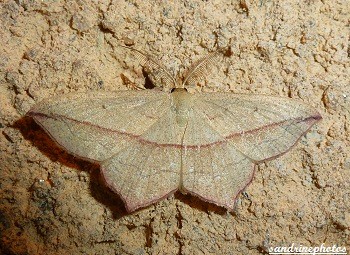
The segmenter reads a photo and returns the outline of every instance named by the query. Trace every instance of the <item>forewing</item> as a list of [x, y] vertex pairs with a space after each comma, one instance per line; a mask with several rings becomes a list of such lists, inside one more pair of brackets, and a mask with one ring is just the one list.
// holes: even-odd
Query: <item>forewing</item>
[[182, 190], [196, 195], [206, 200], [233, 210], [233, 200], [237, 195], [251, 180], [253, 176], [255, 163], [275, 157], [285, 152], [296, 143], [299, 138], [316, 122], [320, 119], [320, 115], [310, 107], [295, 100], [266, 96], [242, 95], [219, 93], [198, 94], [193, 108], [190, 113], [183, 141], [184, 148], [182, 154]]
[[274, 158], [284, 153], [290, 149], [309, 128], [321, 118], [320, 114], [313, 108], [299, 101], [287, 98], [259, 95], [230, 94], [226, 93], [206, 93], [198, 96], [197, 102], [194, 109], [205, 119], [209, 126], [224, 139], [215, 142], [222, 142], [229, 141], [234, 143], [234, 147], [253, 161], [258, 162]]
[[35, 121], [45, 129], [56, 142], [72, 154], [93, 161], [100, 162], [110, 157], [125, 148], [131, 141], [139, 139], [148, 130], [157, 123], [160, 118], [170, 110], [170, 103], [169, 94], [158, 91], [120, 91], [118, 92], [97, 92], [85, 94], [81, 93], [71, 94], [57, 97], [43, 101], [32, 108], [28, 114], [33, 117]]
[[32, 109], [29, 114], [62, 146], [69, 152], [80, 157], [100, 162], [103, 175], [109, 187], [118, 193], [124, 201], [128, 211], [133, 211], [139, 208], [150, 204], [166, 196], [170, 193], [176, 191], [179, 185], [181, 164], [181, 143], [185, 127], [178, 127], [173, 111], [171, 111], [169, 94], [155, 91], [126, 91], [126, 92], [83, 94], [68, 95], [41, 102]]

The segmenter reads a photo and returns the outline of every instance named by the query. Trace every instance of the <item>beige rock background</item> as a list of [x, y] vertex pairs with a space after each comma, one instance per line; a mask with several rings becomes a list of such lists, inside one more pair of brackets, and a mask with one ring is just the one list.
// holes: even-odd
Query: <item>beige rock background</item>
[[[134, 1], [6, 0], [0, 2], [0, 100], [1, 104], [0, 129], [1, 152], [0, 157], [0, 254], [248, 254], [265, 254], [269, 247], [296, 244], [316, 246], [322, 244], [344, 246], [350, 251], [350, 102], [350, 4], [349, 0], [329, 1], [312, 0], [298, 1], [233, 0], [229, 1]], [[252, 183], [236, 202], [236, 210], [231, 213], [190, 196], [176, 194], [160, 202], [129, 215], [125, 212], [122, 201], [103, 184], [97, 166], [75, 158], [59, 148], [25, 113], [37, 102], [44, 98], [73, 91], [130, 89], [120, 76], [125, 75], [130, 81], [142, 86], [145, 77], [132, 67], [132, 60], [115, 45], [123, 43], [132, 44], [135, 48], [154, 54], [174, 73], [181, 72], [194, 61], [219, 47], [230, 46], [233, 54], [226, 61], [218, 64], [218, 71], [203, 81], [202, 90], [239, 92], [288, 96], [308, 103], [318, 109], [324, 118], [301, 141], [294, 149], [282, 157], [259, 166]]]

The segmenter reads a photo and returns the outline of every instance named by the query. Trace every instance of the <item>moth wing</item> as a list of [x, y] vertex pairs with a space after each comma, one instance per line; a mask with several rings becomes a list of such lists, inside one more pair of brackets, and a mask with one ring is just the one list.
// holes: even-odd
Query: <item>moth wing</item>
[[207, 93], [200, 96], [198, 101], [197, 108], [198, 113], [207, 119], [209, 125], [225, 139], [234, 143], [236, 149], [248, 157], [256, 163], [274, 158], [288, 151], [317, 121], [321, 119], [320, 114], [314, 109], [308, 105], [297, 100], [272, 96], [239, 94], [217, 93]]
[[101, 167], [102, 173], [106, 182], [110, 188], [120, 195], [124, 202], [127, 210], [130, 212], [142, 207], [152, 204], [166, 197], [177, 190], [179, 186], [181, 163], [181, 151], [180, 147], [170, 146], [162, 146], [152, 143], [143, 143], [135, 140], [130, 142], [128, 146], [106, 161], [102, 162]]
[[132, 140], [137, 139], [144, 133], [157, 123], [162, 116], [169, 110], [170, 99], [169, 94], [158, 91], [120, 91], [116, 92], [73, 93], [44, 100], [36, 105], [29, 111], [28, 115], [33, 117], [36, 122], [41, 125], [54, 140], [71, 154], [95, 162], [100, 162], [110, 157], [127, 146]]
[[155, 202], [177, 190], [179, 185], [181, 164], [181, 140], [185, 129], [176, 126], [174, 112], [170, 110], [171, 101], [167, 93], [152, 91], [127, 91], [125, 92], [118, 92], [86, 94], [75, 94], [46, 100], [36, 105], [29, 113], [51, 136], [55, 141], [72, 154], [90, 160], [100, 162], [103, 175], [109, 187], [120, 195], [124, 201], [128, 212]]
[[223, 93], [205, 93], [197, 96], [186, 130], [183, 141], [185, 147], [183, 151], [182, 184], [181, 188], [185, 191], [196, 195], [206, 200], [233, 210], [232, 202], [239, 192], [251, 181], [254, 171], [254, 164], [274, 158], [288, 151], [311, 126], [321, 118], [318, 112], [307, 105], [295, 100], [269, 96], [257, 95], [246, 95]]

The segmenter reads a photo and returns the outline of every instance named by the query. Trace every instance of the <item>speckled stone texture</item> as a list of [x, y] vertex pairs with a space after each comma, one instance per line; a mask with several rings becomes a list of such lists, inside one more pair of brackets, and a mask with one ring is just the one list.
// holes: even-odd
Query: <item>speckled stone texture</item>
[[[174, 3], [167, 1], [15, 1], [5, 0], [0, 3], [0, 233], [0, 254], [47, 255], [62, 254], [264, 254], [270, 247], [295, 244], [314, 246], [322, 244], [344, 246], [350, 251], [350, 82], [349, 37], [350, 1], [178, 1]], [[230, 46], [232, 54], [218, 66], [212, 75], [201, 82], [201, 91], [228, 91], [290, 97], [305, 102], [318, 110], [323, 118], [295, 148], [281, 158], [259, 165], [252, 183], [238, 199], [233, 214], [191, 196], [176, 193], [167, 199], [131, 214], [126, 213], [123, 202], [103, 183], [98, 166], [73, 157], [58, 147], [32, 119], [24, 117], [27, 111], [41, 99], [75, 91], [113, 91], [130, 89], [130, 85], [143, 86], [145, 79], [141, 71], [133, 66], [133, 60], [115, 47], [121, 42], [159, 57], [160, 61], [175, 74], [203, 56], [219, 47]]]

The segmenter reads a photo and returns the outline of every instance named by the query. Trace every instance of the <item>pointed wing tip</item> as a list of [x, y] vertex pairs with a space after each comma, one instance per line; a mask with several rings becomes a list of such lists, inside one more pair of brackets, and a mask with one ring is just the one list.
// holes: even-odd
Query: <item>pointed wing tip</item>
[[[200, 199], [200, 200], [210, 204], [212, 204], [221, 208], [223, 208], [230, 212], [234, 211], [234, 208], [235, 202], [237, 199], [237, 198], [241, 192], [240, 190], [232, 199], [230, 203], [222, 203], [218, 201], [219, 199], [215, 200], [217, 199], [210, 198], [206, 198], [202, 196], [197, 193], [190, 191], [186, 190], [185, 192]], [[248, 183], [247, 185], [249, 185]]]
[[229, 199], [222, 199], [221, 197], [213, 196], [206, 197], [194, 191], [192, 191], [184, 187], [182, 187], [182, 191], [189, 194], [199, 198], [203, 201], [209, 203], [213, 204], [217, 206], [225, 209], [229, 212], [232, 212], [236, 210], [236, 203], [240, 194], [251, 184], [254, 178], [255, 174], [257, 170], [257, 165], [254, 163], [250, 162], [250, 165], [251, 169], [249, 172], [249, 176], [245, 176], [247, 177], [242, 180], [241, 185], [237, 186], [236, 187], [230, 194], [231, 194]]
[[[40, 122], [41, 122], [40, 120], [46, 119], [51, 117], [46, 114], [39, 111], [37, 111], [34, 109], [29, 111], [28, 111], [25, 116], [28, 117], [30, 117], [34, 119], [34, 121], [41, 125]], [[43, 125], [44, 130], [48, 130], [44, 127]]]
[[47, 111], [45, 111], [47, 108], [47, 101], [51, 100], [49, 99], [45, 99], [33, 105], [30, 109], [26, 114], [26, 116], [32, 117], [39, 116], [43, 117], [47, 117]]
[[119, 187], [117, 187], [115, 183], [111, 181], [111, 179], [107, 177], [106, 173], [106, 169], [102, 166], [100, 167], [102, 176], [106, 183], [108, 187], [120, 197], [124, 204], [125, 208], [128, 213], [132, 213], [140, 209], [144, 208], [160, 201], [166, 198], [177, 191], [178, 189], [177, 187], [174, 189], [153, 199], [152, 199], [145, 201], [138, 201], [129, 197], [125, 196], [121, 191]]
[[33, 116], [39, 111], [37, 111], [38, 105], [38, 103], [35, 104], [29, 109], [25, 115], [26, 116], [32, 117]]
[[312, 126], [321, 120], [322, 120], [322, 117], [318, 112], [304, 119], [302, 119], [302, 122], [304, 122], [308, 123], [309, 127], [301, 136], [305, 134], [309, 131]]
[[306, 120], [315, 121], [316, 122], [321, 120], [322, 118], [321, 113], [320, 115], [317, 111], [317, 113], [307, 118]]
[[189, 191], [190, 190], [185, 190], [185, 192], [200, 199], [200, 200], [205, 202], [225, 209], [229, 212], [233, 212], [235, 209], [235, 202], [237, 201], [238, 197], [247, 186], [251, 183], [252, 179], [249, 179], [249, 180], [248, 184], [247, 182], [243, 189], [239, 190], [232, 198], [230, 201], [231, 202], [222, 202], [218, 201], [221, 199], [209, 198], [207, 198], [195, 192]]
[[38, 115], [40, 115], [40, 113], [34, 110], [36, 109], [33, 108], [29, 110], [25, 115], [25, 116], [30, 117], [34, 117]]
[[[144, 202], [134, 202], [133, 200], [129, 199], [125, 198], [127, 199], [122, 198], [125, 205], [125, 208], [128, 213], [132, 213], [141, 209], [147, 207], [160, 201], [168, 197], [172, 194], [176, 192], [178, 190], [177, 188], [165, 194], [160, 197]], [[115, 192], [120, 196], [122, 197], [119, 192]]]

